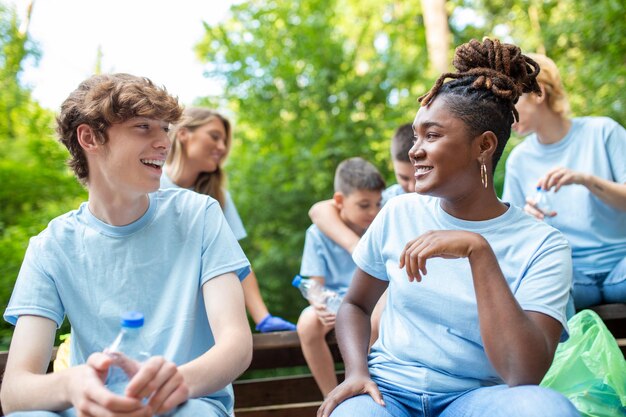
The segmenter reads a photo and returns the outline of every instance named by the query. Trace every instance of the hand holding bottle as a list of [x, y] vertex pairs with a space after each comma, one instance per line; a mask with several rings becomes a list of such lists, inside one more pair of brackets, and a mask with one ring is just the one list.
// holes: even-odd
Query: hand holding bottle
[[555, 193], [548, 190], [544, 190], [541, 186], [537, 186], [535, 196], [526, 198], [526, 203], [524, 210], [528, 213], [541, 220], [556, 216], [557, 213], [553, 210], [552, 201], [554, 194]]

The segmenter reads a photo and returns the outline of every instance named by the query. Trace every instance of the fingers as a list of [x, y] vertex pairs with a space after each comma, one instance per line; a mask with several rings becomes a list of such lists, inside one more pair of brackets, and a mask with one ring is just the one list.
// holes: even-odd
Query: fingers
[[329, 394], [320, 407], [317, 412], [317, 417], [328, 417], [337, 406], [347, 399], [362, 394], [368, 394], [375, 402], [381, 406], [385, 406], [384, 400], [376, 384], [371, 379], [361, 385], [359, 382], [357, 385], [345, 381], [336, 388]]
[[543, 212], [536, 207], [533, 199], [529, 197], [527, 197], [526, 202], [527, 203], [524, 207], [524, 211], [529, 214], [537, 218], [538, 219], [543, 220], [545, 216]]
[[176, 365], [172, 362], [168, 361], [161, 357], [153, 357], [144, 363], [139, 371], [133, 378], [128, 385], [126, 389], [126, 396], [137, 398], [150, 398], [148, 405], [153, 410], [157, 410], [157, 413], [168, 411], [188, 399], [189, 391]]

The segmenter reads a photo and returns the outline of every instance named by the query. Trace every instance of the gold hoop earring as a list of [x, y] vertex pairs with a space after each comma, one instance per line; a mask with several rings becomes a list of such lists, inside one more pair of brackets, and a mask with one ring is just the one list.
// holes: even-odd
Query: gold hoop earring
[[485, 189], [488, 185], [488, 179], [487, 170], [486, 166], [484, 162], [482, 162], [481, 165], [480, 169], [481, 181]]

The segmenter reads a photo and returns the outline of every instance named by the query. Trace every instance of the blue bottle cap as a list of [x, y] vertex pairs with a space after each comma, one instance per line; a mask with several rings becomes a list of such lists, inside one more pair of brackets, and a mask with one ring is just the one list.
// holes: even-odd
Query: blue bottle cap
[[121, 319], [120, 322], [122, 327], [131, 328], [139, 328], [143, 326], [144, 322], [144, 317], [143, 313], [134, 311], [130, 311], [125, 313], [121, 315]]
[[293, 278], [292, 283], [292, 285], [295, 287], [299, 287], [300, 284], [303, 278], [298, 274]]
[[541, 186], [537, 186], [536, 189], [538, 191], [542, 190], [541, 189]]

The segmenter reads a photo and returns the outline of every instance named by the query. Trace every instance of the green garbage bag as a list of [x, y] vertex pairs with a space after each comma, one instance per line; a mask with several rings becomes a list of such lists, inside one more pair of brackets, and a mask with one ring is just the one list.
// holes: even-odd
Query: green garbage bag
[[584, 416], [593, 417], [626, 417], [626, 362], [614, 338], [601, 319], [596, 313], [590, 310], [582, 310], [568, 321], [570, 336], [567, 341], [560, 343], [556, 351], [553, 363], [542, 381], [540, 385], [553, 389], [565, 395]]

